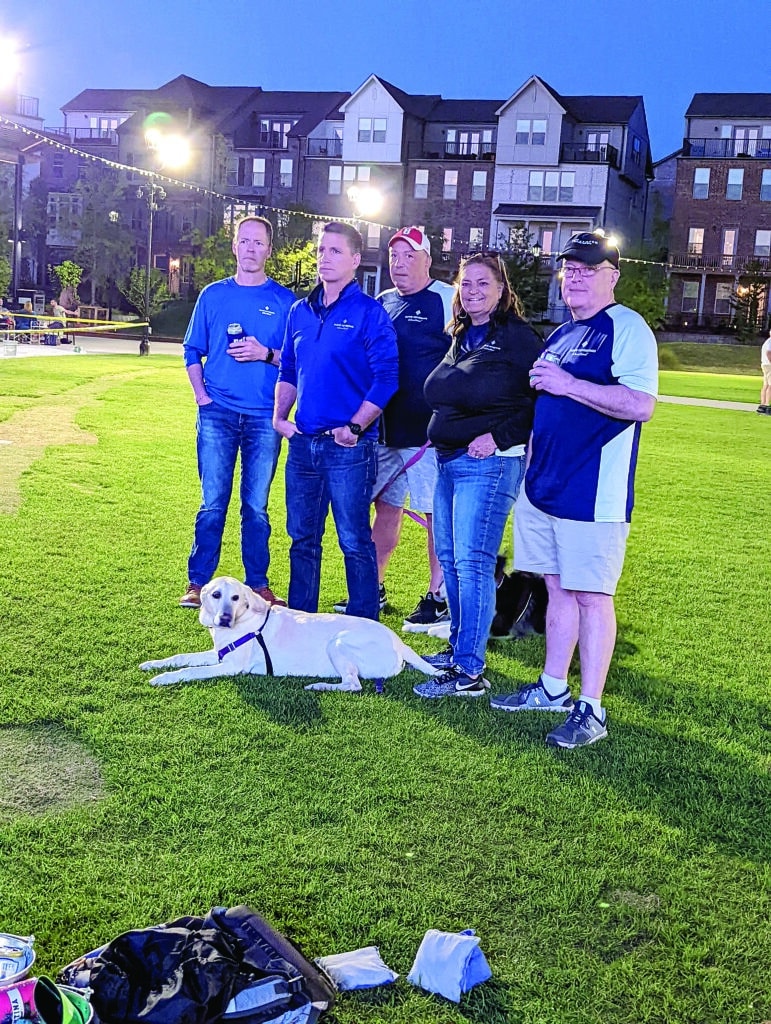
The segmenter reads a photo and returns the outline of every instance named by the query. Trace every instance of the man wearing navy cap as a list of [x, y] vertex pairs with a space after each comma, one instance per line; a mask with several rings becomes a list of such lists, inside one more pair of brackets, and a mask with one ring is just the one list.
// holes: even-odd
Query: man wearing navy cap
[[[614, 290], [619, 277], [619, 249], [600, 232], [575, 234], [560, 253], [562, 294], [573, 318], [550, 335], [544, 351], [531, 370], [531, 386], [538, 390], [529, 464], [515, 515], [515, 568], [544, 575], [548, 592], [545, 668], [537, 682], [491, 699], [492, 708], [502, 711], [567, 711], [567, 720], [547, 735], [547, 744], [568, 749], [589, 745], [607, 736], [606, 714], [600, 702], [617, 636], [613, 596], [622, 570], [634, 496], [633, 487], [641, 424], [652, 417], [657, 395], [658, 369], [655, 337], [639, 313], [615, 303]], [[582, 691], [574, 705], [568, 685], [568, 670], [577, 643], [579, 652]]]

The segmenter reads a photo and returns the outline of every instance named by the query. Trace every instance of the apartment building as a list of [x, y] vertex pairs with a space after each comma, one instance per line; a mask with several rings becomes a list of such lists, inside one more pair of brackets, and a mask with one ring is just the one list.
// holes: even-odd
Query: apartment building
[[771, 93], [696, 93], [686, 111], [683, 149], [675, 156], [676, 164], [669, 243], [670, 281], [669, 320], [672, 326], [722, 329], [734, 318], [734, 302], [751, 281], [759, 293], [759, 320], [768, 316], [768, 285], [771, 278]]

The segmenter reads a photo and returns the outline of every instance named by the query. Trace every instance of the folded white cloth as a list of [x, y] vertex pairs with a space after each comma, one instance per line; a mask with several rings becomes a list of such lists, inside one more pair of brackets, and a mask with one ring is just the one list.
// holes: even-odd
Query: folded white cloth
[[316, 962], [328, 973], [340, 991], [368, 988], [391, 983], [398, 979], [398, 974], [391, 970], [383, 961], [376, 946], [368, 946], [354, 951], [317, 958]]
[[424, 936], [407, 979], [410, 983], [433, 993], [439, 994], [457, 1003], [462, 993], [487, 980], [493, 975], [486, 958], [479, 947], [480, 940], [471, 929], [456, 933], [449, 933], [430, 928]]

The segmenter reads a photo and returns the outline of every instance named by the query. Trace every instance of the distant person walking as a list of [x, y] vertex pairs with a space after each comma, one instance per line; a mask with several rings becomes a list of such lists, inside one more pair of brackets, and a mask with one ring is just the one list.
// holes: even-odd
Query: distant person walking
[[763, 376], [763, 383], [761, 388], [760, 403], [756, 412], [767, 415], [771, 415], [771, 336], [770, 334], [761, 347], [761, 369]]
[[272, 224], [266, 219], [249, 215], [238, 222], [232, 247], [237, 263], [236, 275], [206, 286], [198, 298], [184, 340], [185, 364], [198, 408], [197, 423], [197, 451], [202, 500], [195, 522], [194, 539], [188, 562], [188, 587], [179, 604], [183, 607], [200, 608], [200, 589], [214, 576], [217, 569], [237, 458], [241, 456], [241, 548], [246, 584], [270, 603], [281, 603], [270, 589], [268, 579], [270, 526], [267, 511], [268, 496], [279, 454], [280, 438], [271, 425], [280, 351], [288, 313], [294, 299], [293, 293], [267, 276], [264, 266], [272, 251]]

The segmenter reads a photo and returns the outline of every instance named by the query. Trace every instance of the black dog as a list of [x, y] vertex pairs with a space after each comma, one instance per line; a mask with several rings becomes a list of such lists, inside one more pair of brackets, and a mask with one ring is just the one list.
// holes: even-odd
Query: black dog
[[496, 613], [491, 626], [490, 639], [517, 639], [536, 633], [543, 634], [545, 630], [545, 621], [547, 602], [547, 593], [545, 583], [541, 576], [515, 570], [508, 574], [505, 571], [505, 557], [498, 556], [496, 568]]

